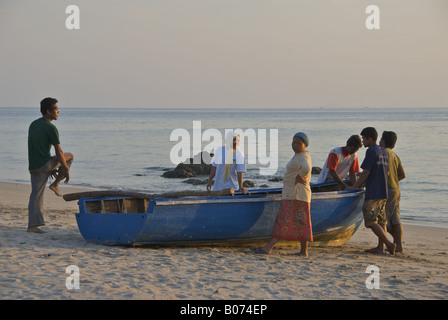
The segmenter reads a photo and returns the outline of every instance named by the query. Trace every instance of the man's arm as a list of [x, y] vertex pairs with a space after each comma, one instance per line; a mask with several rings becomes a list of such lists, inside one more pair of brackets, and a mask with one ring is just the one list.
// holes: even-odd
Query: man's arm
[[343, 189], [346, 189], [348, 187], [346, 183], [344, 183], [335, 170], [331, 169], [329, 171], [330, 176], [334, 179], [332, 180], [336, 181], [339, 185], [341, 185]]
[[399, 165], [397, 169], [397, 171], [398, 181], [402, 180], [406, 177], [404, 169], [402, 165]]
[[247, 191], [243, 186], [243, 174], [245, 173], [241, 172], [237, 172], [238, 183], [239, 187], [239, 191], [243, 191], [245, 195], [247, 192]]
[[363, 170], [363, 171], [360, 177], [353, 186], [349, 187], [349, 189], [357, 189], [361, 187], [359, 186], [362, 186], [366, 180], [370, 173], [371, 172], [367, 170]]
[[212, 165], [210, 175], [207, 183], [207, 187], [206, 187], [208, 191], [210, 191], [212, 186], [212, 182], [215, 176], [216, 172], [216, 168], [217, 167], [213, 166]]
[[355, 173], [349, 173], [349, 177], [350, 179], [351, 185], [355, 184], [356, 180], [357, 182], [357, 177]]
[[69, 166], [68, 166], [62, 149], [60, 144], [56, 144], [58, 145], [54, 145], [55, 150], [55, 154], [56, 158], [61, 165], [64, 170], [65, 178], [65, 183], [68, 183], [70, 178], [69, 175]]

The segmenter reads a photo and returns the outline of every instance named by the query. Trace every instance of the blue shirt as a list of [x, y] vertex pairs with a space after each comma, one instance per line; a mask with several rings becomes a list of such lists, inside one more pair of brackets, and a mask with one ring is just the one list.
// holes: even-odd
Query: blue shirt
[[389, 156], [386, 150], [381, 147], [377, 145], [369, 147], [366, 152], [365, 158], [361, 166], [362, 170], [367, 170], [370, 172], [365, 182], [366, 191], [365, 196], [365, 200], [378, 199], [388, 199], [388, 183], [389, 161]]

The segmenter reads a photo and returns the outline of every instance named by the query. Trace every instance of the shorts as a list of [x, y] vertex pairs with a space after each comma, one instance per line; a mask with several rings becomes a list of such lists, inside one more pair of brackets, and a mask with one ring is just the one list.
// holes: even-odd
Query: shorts
[[389, 195], [387, 201], [385, 211], [386, 209], [386, 216], [387, 222], [391, 225], [397, 225], [401, 224], [400, 215], [400, 209], [399, 205], [401, 197], [401, 194], [400, 189], [395, 189], [389, 188], [388, 193]]
[[386, 225], [387, 223], [385, 210], [387, 199], [371, 199], [367, 200], [364, 200], [363, 208], [362, 209], [364, 217], [365, 227], [369, 228], [375, 224]]

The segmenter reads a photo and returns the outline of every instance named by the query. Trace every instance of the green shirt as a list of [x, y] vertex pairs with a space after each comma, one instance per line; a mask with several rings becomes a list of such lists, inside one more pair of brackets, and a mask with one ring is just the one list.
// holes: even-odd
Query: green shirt
[[30, 171], [35, 170], [45, 165], [48, 161], [52, 159], [50, 152], [51, 146], [54, 145], [60, 144], [58, 131], [56, 127], [44, 118], [39, 118], [31, 123], [29, 127], [28, 138], [28, 155], [29, 169]]
[[388, 183], [388, 187], [394, 189], [399, 189], [398, 174], [398, 168], [403, 165], [402, 164], [400, 159], [395, 153], [392, 149], [388, 148], [384, 149], [388, 152], [389, 156], [389, 170]]

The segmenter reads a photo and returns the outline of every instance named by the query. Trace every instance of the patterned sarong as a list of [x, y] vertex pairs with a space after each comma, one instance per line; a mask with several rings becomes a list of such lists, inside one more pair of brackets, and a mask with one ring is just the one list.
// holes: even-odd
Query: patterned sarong
[[282, 200], [274, 226], [272, 236], [274, 238], [291, 241], [313, 241], [310, 211], [310, 203], [297, 200]]

